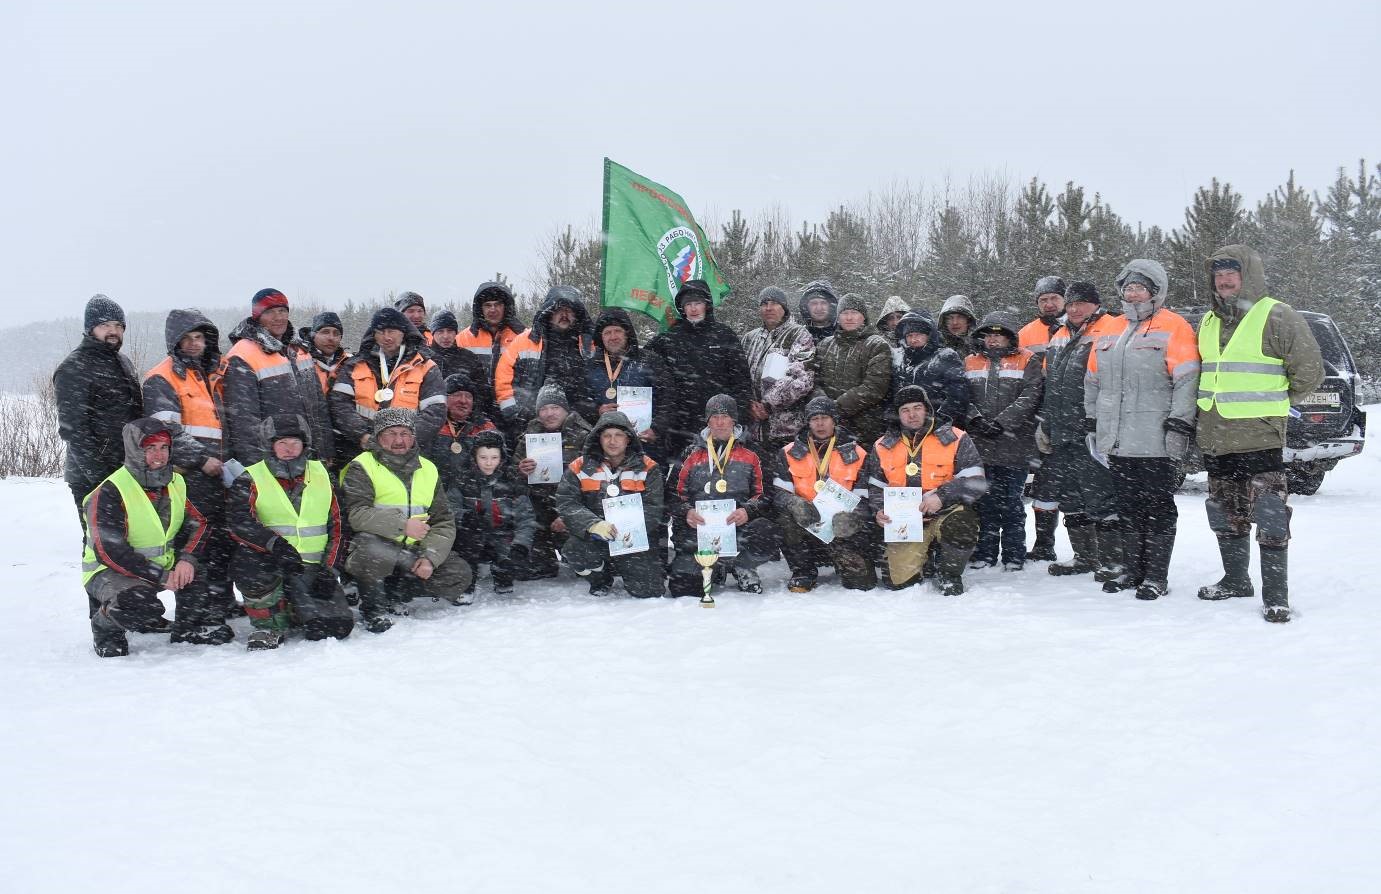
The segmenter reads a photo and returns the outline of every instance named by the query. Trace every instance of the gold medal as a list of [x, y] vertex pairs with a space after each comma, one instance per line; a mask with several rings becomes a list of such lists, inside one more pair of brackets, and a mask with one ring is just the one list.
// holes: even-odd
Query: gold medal
[[723, 494], [727, 492], [728, 488], [727, 481], [723, 479], [720, 479], [715, 482], [715, 489], [718, 493]]
[[394, 395], [392, 388], [381, 388], [375, 392], [374, 399], [379, 403], [383, 403], [391, 400]]
[[450, 450], [453, 453], [458, 454], [462, 453], [464, 448], [460, 441], [456, 440], [451, 443]]
[[912, 462], [905, 465], [905, 473], [909, 476], [914, 476], [918, 474], [921, 468], [916, 463]]
[[613, 400], [617, 398], [617, 389], [612, 386], [606, 390], [605, 393], [606, 398]]
[[620, 493], [620, 489], [618, 485], [612, 483], [607, 486], [606, 491], [610, 497], [617, 497]]

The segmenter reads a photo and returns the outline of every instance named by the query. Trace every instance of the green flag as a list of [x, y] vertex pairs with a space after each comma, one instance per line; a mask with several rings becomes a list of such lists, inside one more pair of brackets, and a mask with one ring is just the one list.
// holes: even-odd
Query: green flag
[[651, 316], [665, 330], [677, 319], [673, 298], [684, 282], [697, 278], [708, 283], [716, 307], [730, 291], [714, 262], [708, 241], [680, 196], [665, 187], [605, 158], [603, 193], [603, 253], [601, 297], [602, 307], [621, 307]]

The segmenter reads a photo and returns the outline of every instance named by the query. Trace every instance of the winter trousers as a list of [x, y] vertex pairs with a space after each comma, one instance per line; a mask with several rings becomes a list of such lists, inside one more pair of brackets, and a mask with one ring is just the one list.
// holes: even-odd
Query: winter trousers
[[591, 583], [611, 585], [615, 577], [622, 578], [624, 586], [631, 595], [641, 598], [659, 597], [665, 590], [662, 554], [654, 544], [645, 552], [615, 557], [609, 557], [608, 544], [587, 538], [568, 537], [563, 555], [572, 567], [583, 576], [588, 572]]
[[[308, 639], [341, 638], [348, 636], [353, 627], [353, 616], [342, 589], [332, 574], [316, 565], [306, 565], [302, 575], [284, 576], [273, 559], [266, 554], [241, 547], [235, 551], [230, 567], [231, 576], [245, 598], [245, 610], [255, 627], [283, 630], [292, 625], [302, 627]], [[321, 574], [331, 575], [333, 585], [328, 597], [319, 595], [316, 585]]]
[[979, 537], [980, 521], [976, 510], [965, 506], [954, 506], [925, 521], [923, 542], [886, 543], [884, 547], [890, 579], [894, 589], [905, 587], [920, 579], [930, 553], [938, 547], [940, 558], [936, 563], [937, 570], [944, 576], [960, 577], [972, 554]]
[[205, 579], [212, 595], [213, 602], [228, 610], [234, 607], [235, 598], [231, 584], [230, 563], [236, 549], [226, 525], [226, 491], [219, 476], [208, 476], [196, 471], [186, 475], [189, 501], [204, 517], [207, 524], [205, 534], [206, 540], [198, 565], [198, 576]]
[[1053, 452], [1045, 457], [1035, 493], [1036, 509], [1056, 509], [1067, 514], [1084, 515], [1096, 521], [1105, 521], [1116, 517], [1116, 492], [1110, 470], [1093, 459], [1084, 443], [1055, 446]]
[[[701, 569], [695, 558], [697, 547], [696, 531], [683, 520], [677, 520], [673, 528], [673, 544], [675, 548], [668, 589], [671, 596], [701, 596], [703, 592]], [[738, 555], [726, 561], [735, 569], [752, 570], [770, 560], [780, 550], [780, 530], [768, 517], [759, 517], [737, 528]]]
[[1257, 526], [1256, 537], [1259, 546], [1266, 548], [1285, 548], [1289, 543], [1291, 510], [1287, 503], [1288, 489], [1286, 473], [1281, 470], [1255, 473], [1249, 476], [1214, 477], [1211, 473], [1208, 480], [1209, 492], [1206, 507], [1210, 527], [1219, 539], [1250, 536], [1253, 523]]
[[470, 567], [453, 552], [435, 568], [430, 578], [422, 581], [412, 574], [411, 568], [419, 556], [401, 545], [373, 534], [363, 532], [354, 534], [345, 567], [358, 581], [362, 591], [387, 581], [390, 587], [395, 588], [401, 583], [407, 583], [426, 595], [454, 602], [460, 600], [473, 579]]
[[558, 518], [555, 506], [555, 487], [534, 485], [529, 487], [529, 494], [537, 524], [529, 559], [529, 567], [518, 572], [521, 580], [524, 575], [534, 578], [555, 576], [558, 572], [557, 549], [564, 550], [567, 536], [553, 532], [550, 525]]
[[515, 554], [512, 532], [475, 527], [467, 531], [464, 543], [458, 537], [456, 546], [451, 553], [453, 557], [459, 553], [469, 565], [472, 574], [483, 563], [489, 563], [492, 578], [495, 584], [512, 584], [514, 580], [532, 579], [531, 564], [527, 557]]
[[1124, 532], [1173, 534], [1176, 529], [1178, 514], [1173, 492], [1179, 477], [1178, 465], [1169, 458], [1131, 458], [1114, 456], [1109, 458], [1111, 474], [1115, 488], [1117, 512]]
[[1025, 466], [1019, 467], [991, 465], [985, 467], [989, 488], [977, 504], [980, 526], [977, 546], [973, 553], [973, 559], [993, 563], [998, 560], [1000, 547], [1003, 561], [1020, 565], [1024, 563], [1026, 555], [1025, 534], [1025, 513], [1022, 491], [1028, 471]]
[[870, 524], [852, 538], [836, 537], [832, 543], [825, 545], [801, 527], [788, 511], [779, 513], [778, 520], [783, 536], [782, 550], [792, 575], [814, 579], [817, 575], [815, 552], [817, 547], [823, 547], [835, 569], [841, 584], [845, 589], [866, 590], [876, 586], [876, 574], [872, 558], [875, 551], [876, 527]]
[[[137, 632], [147, 632], [152, 629], [161, 629], [164, 608], [159, 596], [161, 589], [156, 585], [137, 578], [128, 577], [108, 569], [99, 573], [86, 584], [93, 633], [99, 633], [98, 628], [115, 628]], [[205, 582], [198, 573], [194, 581], [175, 593], [175, 618], [172, 631], [191, 630], [205, 626], [219, 625], [224, 617], [213, 603]]]

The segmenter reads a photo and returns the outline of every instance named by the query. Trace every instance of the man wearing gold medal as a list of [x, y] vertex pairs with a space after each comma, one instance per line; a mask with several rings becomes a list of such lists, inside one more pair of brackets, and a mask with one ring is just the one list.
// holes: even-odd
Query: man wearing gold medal
[[594, 324], [594, 352], [584, 363], [584, 387], [579, 394], [569, 395], [577, 411], [592, 424], [605, 413], [618, 410], [618, 387], [655, 387], [654, 373], [651, 364], [644, 359], [630, 313], [620, 308], [602, 309]]
[[988, 488], [979, 451], [967, 434], [934, 417], [927, 392], [919, 386], [910, 385], [900, 388], [895, 399], [898, 417], [895, 427], [876, 441], [865, 468], [876, 523], [884, 526], [892, 522], [884, 511], [884, 488], [891, 487], [921, 488], [924, 540], [884, 544], [893, 589], [902, 589], [920, 581], [932, 545], [938, 543], [935, 565], [940, 590], [945, 596], [964, 593], [962, 574], [977, 541], [979, 521], [973, 505]]
[[381, 410], [390, 407], [414, 411], [417, 415], [415, 430], [419, 447], [424, 454], [429, 453], [446, 414], [446, 397], [444, 381], [439, 368], [424, 350], [422, 336], [400, 310], [388, 307], [376, 311], [362, 339], [359, 351], [339, 367], [329, 398], [333, 428], [337, 435], [337, 449], [343, 464], [367, 448], [373, 418]]
[[682, 458], [670, 502], [675, 557], [672, 564], [669, 590], [671, 597], [703, 595], [701, 572], [696, 560], [697, 528], [705, 522], [695, 505], [698, 500], [733, 500], [736, 508], [727, 521], [737, 527], [738, 557], [726, 557], [741, 592], [762, 593], [757, 567], [772, 558], [779, 548], [780, 532], [770, 517], [771, 498], [764, 492], [761, 461], [749, 444], [744, 443], [744, 428], [738, 424], [738, 402], [728, 394], [711, 396], [705, 407], [706, 427]]
[[792, 592], [808, 592], [816, 586], [817, 568], [810, 548], [820, 540], [806, 530], [823, 521], [814, 502], [819, 484], [828, 479], [861, 498], [853, 511], [835, 513], [830, 520], [833, 538], [827, 549], [844, 589], [870, 590], [877, 584], [873, 561], [873, 527], [868, 501], [868, 486], [862, 473], [868, 453], [847, 430], [839, 426], [838, 406], [828, 397], [818, 396], [808, 401], [804, 411], [807, 421], [795, 441], [778, 451], [773, 493], [784, 538], [783, 550], [792, 574], [788, 587]]

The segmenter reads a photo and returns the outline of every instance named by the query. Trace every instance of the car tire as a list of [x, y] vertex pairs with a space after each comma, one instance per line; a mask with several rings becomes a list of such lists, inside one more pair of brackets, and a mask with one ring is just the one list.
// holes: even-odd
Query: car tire
[[1314, 495], [1319, 489], [1326, 474], [1322, 471], [1310, 472], [1287, 469], [1287, 483], [1289, 493], [1303, 495]]

